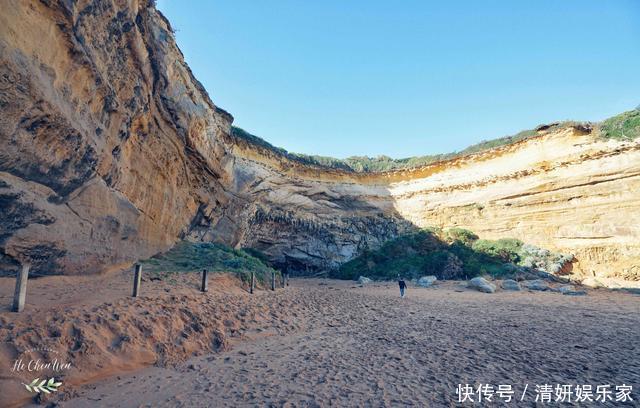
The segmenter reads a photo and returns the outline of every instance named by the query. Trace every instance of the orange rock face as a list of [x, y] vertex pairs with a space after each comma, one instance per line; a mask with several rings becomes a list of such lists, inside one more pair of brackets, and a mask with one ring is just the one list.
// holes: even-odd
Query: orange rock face
[[637, 143], [600, 142], [589, 130], [568, 128], [545, 131], [536, 138], [506, 147], [418, 169], [379, 174], [358, 174], [303, 165], [229, 135], [233, 117], [215, 105], [191, 72], [176, 45], [169, 22], [146, 1], [65, 2], [61, 1], [11, 0], [2, 9], [0, 23], [0, 270], [12, 270], [20, 262], [31, 262], [36, 273], [93, 274], [165, 251], [179, 239], [217, 241], [236, 246], [252, 246], [265, 251], [278, 265], [300, 271], [326, 270], [411, 228], [429, 226], [463, 226], [486, 238], [510, 237], [576, 255], [575, 272], [588, 276], [633, 277], [639, 267], [640, 151]]
[[0, 179], [2, 183], [2, 264], [9, 266], [17, 261], [31, 261], [38, 272], [90, 273], [147, 256], [170, 247], [178, 237], [187, 233], [191, 222], [201, 206], [226, 201], [226, 193], [221, 184], [229, 182], [220, 171], [228, 157], [222, 134], [228, 131], [232, 117], [213, 105], [200, 85], [192, 76], [173, 40], [168, 22], [144, 2], [48, 2], [15, 0], [5, 5], [0, 20], [0, 104], [2, 111], [0, 122]]

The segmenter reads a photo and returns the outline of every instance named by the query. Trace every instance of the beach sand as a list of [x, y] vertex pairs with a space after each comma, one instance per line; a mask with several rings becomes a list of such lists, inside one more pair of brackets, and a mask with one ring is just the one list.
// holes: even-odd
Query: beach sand
[[[552, 292], [500, 292], [485, 294], [464, 288], [460, 282], [442, 282], [431, 288], [409, 288], [407, 299], [400, 299], [396, 283], [378, 283], [361, 286], [352, 282], [315, 279], [292, 279], [290, 288], [247, 294], [231, 276], [219, 275], [213, 279], [211, 294], [197, 294], [196, 274], [165, 292], [166, 282], [152, 282], [157, 288], [147, 287], [147, 300], [124, 298], [110, 302], [127, 319], [121, 319], [116, 332], [140, 321], [129, 315], [145, 304], [151, 313], [160, 316], [163, 306], [173, 312], [167, 321], [154, 318], [155, 326], [148, 321], [149, 339], [131, 332], [127, 347], [109, 349], [106, 344], [113, 341], [112, 330], [105, 332], [107, 340], [91, 337], [90, 346], [105, 349], [99, 353], [88, 349], [72, 360], [79, 370], [69, 377], [69, 390], [49, 399], [64, 407], [227, 406], [283, 406], [288, 407], [343, 406], [457, 406], [457, 384], [511, 385], [519, 401], [526, 385], [525, 401], [511, 402], [510, 406], [535, 406], [535, 384], [632, 385], [636, 402], [640, 399], [640, 357], [637, 351], [640, 340], [640, 296], [602, 289], [589, 291], [587, 296], [575, 297]], [[95, 314], [104, 315], [106, 309], [100, 295], [77, 306], [64, 305], [66, 312], [81, 325], [87, 338]], [[200, 320], [202, 332], [190, 330], [181, 343], [175, 341], [186, 325], [179, 308], [190, 308]], [[4, 325], [11, 319], [13, 329], [2, 328], [5, 340], [29, 322], [3, 312]], [[80, 309], [88, 311], [85, 322], [78, 313]], [[173, 351], [157, 352], [158, 344]], [[79, 381], [83, 376], [95, 375], [88, 381]], [[128, 356], [129, 366], [124, 365], [122, 355]], [[42, 306], [31, 306], [30, 314]]]

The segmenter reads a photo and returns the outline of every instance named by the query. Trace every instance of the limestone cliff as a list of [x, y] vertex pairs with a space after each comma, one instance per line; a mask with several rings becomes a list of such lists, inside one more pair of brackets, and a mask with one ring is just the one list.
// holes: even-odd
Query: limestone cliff
[[[572, 273], [578, 277], [614, 277], [638, 281], [640, 273], [640, 141], [603, 141], [592, 126], [579, 124], [540, 130], [536, 136], [517, 143], [416, 169], [374, 174], [346, 173], [333, 170], [315, 171], [297, 166], [283, 159], [270, 158], [267, 153], [254, 154], [253, 160], [237, 159], [235, 169], [255, 169], [250, 179], [257, 183], [255, 190], [269, 192], [253, 202], [273, 208], [288, 208], [299, 215], [327, 213], [322, 203], [326, 197], [357, 202], [359, 206], [368, 203], [380, 209], [382, 214], [402, 219], [414, 227], [465, 227], [488, 239], [511, 237], [546, 248], [576, 255]], [[269, 224], [252, 230], [242, 243], [255, 247], [263, 238], [266, 249], [274, 241], [267, 237], [279, 234], [278, 225]], [[236, 157], [248, 157], [250, 152], [241, 150], [236, 144], [234, 151]], [[358, 248], [343, 241], [344, 256]], [[286, 233], [289, 239], [298, 235], [294, 230]], [[329, 207], [329, 219], [333, 210]]]
[[398, 213], [417, 225], [458, 226], [468, 228], [485, 238], [513, 237], [545, 248], [575, 254], [574, 273], [582, 276], [622, 277], [628, 280], [640, 280], [640, 142], [599, 141], [588, 127], [560, 129], [513, 145], [419, 170], [430, 174], [425, 177], [408, 172], [398, 176], [404, 180], [392, 183], [390, 188]]
[[104, 0], [98, 1], [10, 0], [0, 17], [0, 270], [11, 270], [19, 262], [30, 262], [39, 273], [95, 273], [164, 251], [180, 239], [218, 241], [235, 246], [251, 246], [265, 251], [278, 265], [302, 272], [332, 268], [354, 256], [365, 247], [373, 247], [416, 226], [465, 226], [488, 238], [507, 236], [576, 254], [576, 272], [635, 276], [640, 265], [639, 226], [640, 149], [637, 143], [599, 142], [589, 127], [567, 127], [541, 132], [538, 137], [502, 148], [412, 170], [373, 174], [361, 174], [306, 165], [231, 135], [232, 116], [215, 105], [188, 68], [174, 40], [169, 22], [147, 1]]
[[[216, 240], [232, 245], [249, 244], [267, 247], [278, 263], [289, 262], [299, 269], [328, 267], [346, 259], [364, 245], [374, 245], [398, 233], [406, 222], [392, 215], [393, 207], [382, 208], [357, 196], [357, 191], [349, 196], [340, 193], [341, 186], [327, 186], [283, 175], [268, 166], [254, 165], [251, 156], [265, 154], [230, 137], [231, 116], [214, 105], [190, 71], [176, 45], [169, 22], [146, 1], [13, 1], [6, 3], [0, 18], [0, 137], [0, 201], [2, 208], [0, 237], [2, 269], [11, 269], [18, 261], [31, 262], [38, 273], [93, 273], [165, 250], [180, 238]], [[233, 154], [240, 148], [246, 155]]]

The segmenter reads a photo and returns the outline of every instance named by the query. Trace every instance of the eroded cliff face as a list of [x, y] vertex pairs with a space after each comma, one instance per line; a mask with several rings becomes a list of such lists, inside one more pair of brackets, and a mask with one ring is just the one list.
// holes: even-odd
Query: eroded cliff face
[[20, 262], [31, 262], [38, 273], [95, 273], [164, 251], [180, 239], [218, 241], [234, 246], [249, 246], [263, 250], [281, 267], [304, 273], [333, 268], [368, 247], [373, 247], [413, 228], [425, 226], [464, 226], [487, 238], [510, 237], [577, 255], [576, 273], [631, 276], [639, 269], [640, 151], [637, 143], [598, 142], [590, 128], [578, 127], [541, 132], [539, 137], [511, 146], [414, 170], [379, 174], [359, 174], [302, 165], [230, 135], [231, 116], [215, 105], [190, 71], [176, 45], [168, 22], [146, 1], [13, 1], [7, 2], [0, 19], [0, 270], [11, 270]]
[[[236, 242], [242, 246], [257, 248], [268, 254], [279, 267], [302, 273], [329, 270], [354, 257], [366, 248], [376, 248], [385, 241], [416, 227], [401, 216], [395, 208], [387, 185], [364, 185], [347, 174], [300, 169], [298, 165], [280, 159], [280, 165], [271, 166], [262, 160], [256, 161], [249, 158], [239, 149], [235, 149], [236, 158], [233, 169], [235, 183], [234, 191], [248, 203], [233, 219], [243, 222], [236, 230], [242, 232]], [[202, 231], [212, 239], [222, 231], [218, 226], [214, 227], [206, 226]]]
[[3, 204], [2, 223], [2, 262], [5, 267], [22, 260], [31, 260], [35, 271], [43, 273], [78, 273], [93, 272], [153, 254], [167, 248], [188, 231], [189, 225], [202, 205], [218, 208], [230, 199], [224, 187], [228, 173], [223, 171], [229, 160], [222, 134], [228, 131], [232, 117], [212, 104], [203, 89], [192, 76], [173, 40], [168, 23], [152, 8], [138, 1], [17, 1], [6, 2], [0, 15], [0, 105], [2, 109], [0, 120], [0, 195]]
[[[334, 220], [338, 214], [362, 221], [378, 208], [381, 219], [392, 219], [394, 226], [402, 225], [401, 231], [418, 227], [467, 228], [488, 239], [511, 237], [555, 251], [574, 254], [576, 259], [570, 272], [577, 278], [618, 278], [638, 282], [640, 273], [640, 142], [605, 141], [598, 138], [597, 131], [590, 124], [542, 129], [537, 137], [488, 151], [411, 170], [374, 174], [348, 173], [332, 170], [318, 171], [272, 156], [267, 152], [235, 145], [232, 153], [237, 157], [234, 168], [243, 174], [234, 178], [252, 180], [245, 190], [255, 205], [296, 214]], [[250, 247], [262, 244], [275, 255], [284, 253], [284, 242], [295, 242], [302, 232], [298, 228], [282, 231], [282, 223], [253, 224], [242, 242]], [[354, 245], [353, 234], [347, 233], [338, 245], [323, 248], [330, 251], [320, 257], [342, 261], [359, 251], [364, 245]], [[367, 243], [374, 246], [397, 233], [398, 229], [377, 229], [381, 238]], [[321, 233], [311, 233], [316, 240]], [[344, 256], [335, 256], [342, 250]]]
[[419, 226], [433, 225], [445, 227], [458, 226], [470, 229], [485, 238], [513, 237], [545, 248], [576, 255], [572, 273], [580, 276], [609, 277], [621, 277], [628, 280], [640, 280], [640, 142], [599, 141], [588, 127], [570, 128], [553, 131], [520, 143], [420, 170], [431, 174], [425, 177], [407, 175], [406, 180], [392, 183], [390, 188], [397, 210], [403, 217]]
[[163, 251], [182, 238], [214, 240], [233, 245], [254, 245], [266, 249], [278, 263], [290, 262], [298, 269], [315, 269], [338, 265], [365, 245], [374, 245], [397, 234], [405, 223], [390, 206], [382, 208], [353, 194], [340, 194], [341, 186], [329, 187], [284, 176], [271, 168], [252, 165], [251, 156], [264, 154], [244, 145], [247, 158], [233, 154], [238, 141], [229, 136], [232, 117], [214, 105], [191, 73], [175, 43], [169, 23], [146, 1], [14, 1], [4, 5], [0, 20], [0, 135], [0, 201], [2, 208], [0, 237], [2, 270], [14, 268], [18, 262], [32, 262], [35, 273], [94, 273]]

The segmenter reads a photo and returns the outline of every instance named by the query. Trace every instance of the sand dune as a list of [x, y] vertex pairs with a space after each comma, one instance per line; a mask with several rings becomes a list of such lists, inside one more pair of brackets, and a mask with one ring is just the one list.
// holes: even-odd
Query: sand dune
[[[71, 396], [77, 386], [153, 365], [162, 366], [173, 366], [193, 356], [228, 350], [232, 339], [243, 337], [248, 330], [259, 331], [275, 330], [285, 332], [298, 329], [295, 325], [282, 323], [289, 309], [288, 300], [270, 296], [264, 292], [251, 297], [235, 276], [226, 274], [211, 275], [208, 293], [199, 293], [200, 274], [194, 273], [168, 275], [161, 280], [144, 279], [140, 297], [131, 299], [131, 271], [124, 271], [93, 280], [67, 277], [51, 277], [29, 281], [26, 309], [22, 314], [7, 312], [14, 280], [6, 278], [0, 280], [0, 297], [5, 308], [0, 313], [0, 390], [0, 406], [18, 405], [29, 401], [33, 394], [29, 394], [21, 384], [29, 382], [37, 376], [54, 376], [63, 381], [63, 386], [55, 395], [51, 394], [47, 398], [65, 399]], [[36, 373], [25, 371], [18, 373], [10, 371], [16, 359], [50, 361], [57, 359], [71, 364], [71, 369], [56, 373], [50, 370]]]

